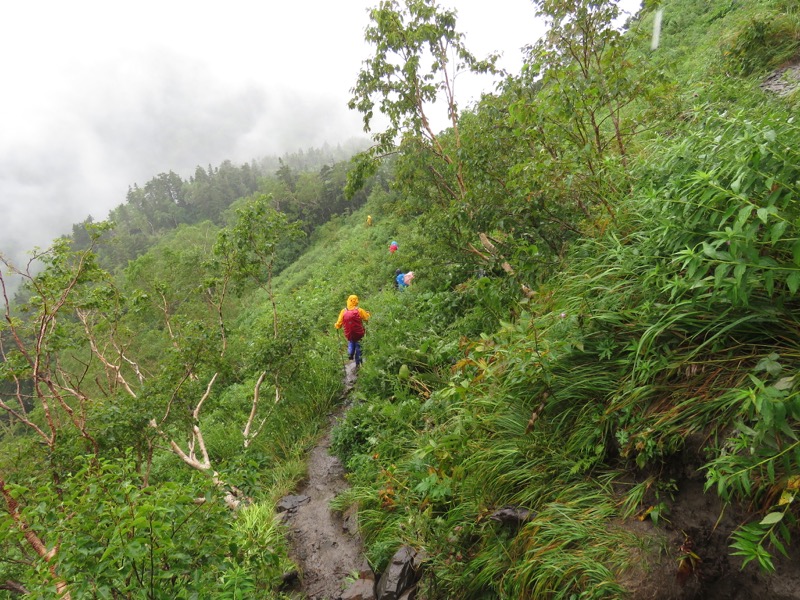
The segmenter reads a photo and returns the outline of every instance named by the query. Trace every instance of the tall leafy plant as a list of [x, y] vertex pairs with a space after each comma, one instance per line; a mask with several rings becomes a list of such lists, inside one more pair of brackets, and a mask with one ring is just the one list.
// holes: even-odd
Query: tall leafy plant
[[614, 0], [537, 0], [538, 16], [545, 18], [549, 30], [542, 39], [529, 47], [527, 60], [520, 79], [509, 81], [508, 90], [518, 96], [509, 109], [519, 134], [530, 138], [532, 155], [517, 167], [518, 174], [527, 173], [524, 183], [534, 189], [534, 194], [546, 197], [547, 211], [561, 219], [574, 224], [582, 218], [595, 218], [598, 206], [612, 220], [616, 213], [615, 201], [629, 190], [627, 167], [632, 140], [643, 128], [641, 114], [650, 102], [671, 96], [663, 78], [646, 60], [634, 61], [634, 50], [637, 38], [635, 30], [625, 35], [617, 27], [621, 9]]
[[[365, 40], [375, 47], [374, 57], [366, 61], [358, 77], [349, 106], [363, 114], [364, 130], [370, 132], [376, 108], [388, 119], [388, 127], [374, 135], [376, 145], [358, 158], [360, 166], [353, 174], [350, 190], [361, 185], [365, 174], [373, 174], [377, 166], [376, 159], [397, 151], [398, 142], [407, 137], [420, 143], [422, 149], [437, 158], [440, 171], [437, 176], [453, 198], [462, 199], [466, 193], [463, 171], [457, 151], [460, 146], [458, 123], [460, 113], [455, 91], [455, 77], [462, 72], [486, 73], [494, 71], [495, 56], [480, 61], [465, 46], [462, 35], [456, 28], [456, 12], [442, 8], [430, 0], [383, 0], [370, 12], [371, 24], [365, 32]], [[432, 107], [437, 100], [443, 100], [446, 106], [446, 116], [455, 137], [454, 148], [445, 149], [434, 127]], [[447, 178], [442, 169], [450, 171]]]

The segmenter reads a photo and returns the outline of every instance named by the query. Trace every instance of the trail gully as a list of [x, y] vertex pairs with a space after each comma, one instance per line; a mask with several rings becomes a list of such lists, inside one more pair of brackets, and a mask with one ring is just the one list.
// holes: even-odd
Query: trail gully
[[[342, 417], [346, 409], [342, 408], [331, 415], [328, 431], [309, 455], [307, 477], [296, 494], [284, 497], [278, 506], [288, 530], [292, 557], [298, 566], [297, 576], [288, 578], [293, 585], [291, 594], [298, 599], [316, 600], [363, 599], [373, 598], [374, 576], [362, 553], [362, 546], [354, 516], [348, 511], [343, 514], [330, 510], [329, 503], [334, 497], [348, 487], [343, 466], [337, 457], [330, 455], [331, 430], [337, 420]], [[350, 362], [345, 368], [344, 397], [350, 394], [356, 379], [356, 367]]]

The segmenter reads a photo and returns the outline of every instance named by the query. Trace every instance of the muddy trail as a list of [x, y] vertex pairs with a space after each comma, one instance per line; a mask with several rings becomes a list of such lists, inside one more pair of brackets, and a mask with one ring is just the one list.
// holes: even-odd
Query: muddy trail
[[[753, 563], [743, 570], [739, 560], [732, 560], [729, 546], [731, 533], [746, 517], [722, 506], [718, 498], [705, 493], [699, 459], [699, 441], [695, 440], [668, 468], [679, 488], [673, 500], [669, 519], [663, 528], [644, 520], [632, 519], [627, 524], [638, 536], [655, 540], [649, 555], [645, 550], [620, 577], [632, 600], [695, 600], [700, 599], [741, 600], [755, 598], [773, 598], [777, 600], [797, 600], [800, 596], [799, 549], [792, 547], [790, 559], [776, 563], [777, 571], [769, 576], [759, 572]], [[278, 506], [287, 529], [292, 558], [297, 566], [297, 572], [285, 575], [285, 592], [297, 600], [409, 600], [415, 597], [415, 584], [423, 558], [409, 548], [403, 548], [397, 552], [376, 585], [377, 578], [364, 557], [355, 514], [349, 510], [342, 514], [331, 510], [330, 501], [348, 487], [343, 465], [330, 451], [332, 429], [349, 407], [348, 397], [356, 382], [356, 367], [351, 363], [346, 366], [342, 407], [331, 415], [327, 431], [309, 455], [307, 476], [296, 493], [283, 498]], [[695, 556], [696, 561], [685, 561], [685, 556]]]
[[[374, 576], [362, 552], [362, 542], [358, 534], [355, 517], [349, 513], [341, 514], [330, 509], [330, 501], [347, 487], [344, 468], [339, 459], [330, 453], [331, 431], [337, 420], [342, 418], [346, 410], [346, 404], [330, 416], [329, 429], [309, 455], [307, 476], [296, 493], [283, 498], [278, 506], [288, 531], [292, 558], [298, 566], [298, 572], [286, 575], [288, 590], [292, 597], [304, 600], [329, 600], [369, 598], [374, 586]], [[356, 370], [353, 362], [346, 365], [343, 397], [348, 397], [356, 381]]]

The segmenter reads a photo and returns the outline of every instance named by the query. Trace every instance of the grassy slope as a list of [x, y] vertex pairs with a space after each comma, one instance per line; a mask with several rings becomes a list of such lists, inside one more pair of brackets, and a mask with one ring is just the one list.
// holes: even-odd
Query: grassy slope
[[[751, 438], [724, 439], [725, 432], [738, 420], [757, 435], [783, 442], [780, 419], [753, 410], [797, 401], [782, 379], [795, 372], [800, 354], [792, 293], [776, 306], [761, 282], [764, 269], [741, 271], [750, 303], [743, 303], [733, 273], [723, 279], [719, 297], [698, 301], [674, 284], [677, 274], [671, 253], [696, 239], [666, 225], [658, 210], [673, 211], [664, 198], [682, 199], [693, 193], [691, 170], [750, 163], [752, 146], [767, 147], [773, 132], [792, 149], [800, 146], [796, 127], [786, 127], [786, 109], [760, 95], [756, 79], [729, 78], [729, 85], [708, 86], [709, 76], [740, 68], [752, 36], [747, 36], [754, 19], [785, 26], [786, 18], [767, 18], [790, 2], [663, 1], [666, 12], [660, 58], [684, 85], [686, 111], [674, 129], [650, 134], [636, 168], [642, 181], [611, 235], [577, 247], [562, 275], [539, 290], [538, 300], [519, 305], [504, 281], [477, 277], [448, 290], [438, 280], [435, 259], [424, 255], [425, 232], [374, 199], [363, 209], [318, 229], [308, 251], [275, 279], [275, 290], [284, 327], [297, 327], [305, 353], [263, 436], [244, 454], [228, 423], [232, 413], [244, 418], [271, 327], [271, 309], [262, 292], [243, 298], [234, 326], [231, 353], [246, 376], [226, 390], [204, 417], [210, 449], [236, 484], [267, 496], [251, 526], [242, 517], [243, 536], [271, 521], [271, 501], [288, 491], [302, 473], [301, 455], [314, 441], [336, 396], [344, 342], [332, 326], [347, 296], [355, 292], [371, 315], [355, 407], [335, 435], [337, 448], [352, 472], [353, 490], [338, 500], [341, 507], [357, 501], [372, 565], [381, 570], [399, 544], [408, 543], [428, 552], [426, 585], [430, 597], [606, 597], [622, 594], [627, 566], [658, 554], [640, 554], [640, 542], [626, 528], [612, 525], [637, 512], [650, 520], [627, 524], [681, 523], [674, 499], [686, 450], [709, 449], [701, 460], [747, 455], [728, 451]], [[793, 454], [788, 467], [767, 455], [758, 471], [748, 462], [716, 465], [720, 474], [743, 472], [752, 478], [720, 482], [730, 498], [770, 506], [800, 462]], [[772, 227], [755, 254], [791, 262], [797, 229], [778, 230], [781, 220], [770, 215], [761, 225]], [[507, 503], [534, 510], [533, 519], [522, 528], [502, 525], [488, 517]], [[391, 283], [397, 267], [417, 271], [416, 284], [402, 294]], [[673, 581], [675, 564], [686, 564], [687, 553], [674, 546], [664, 548]], [[189, 478], [175, 457], [166, 454], [155, 468]], [[752, 170], [755, 201], [761, 201], [769, 177]], [[789, 165], [782, 186], [796, 197], [798, 174]], [[681, 223], [721, 213], [714, 205], [707, 213], [677, 214]], [[748, 383], [754, 373], [771, 392], [770, 402]], [[783, 56], [780, 48], [756, 64], [763, 70]], [[729, 189], [739, 171], [714, 171]], [[17, 446], [3, 449], [8, 460], [18, 462]], [[401, 251], [391, 258], [386, 247], [395, 238]], [[715, 145], [714, 136], [728, 131], [728, 145]], [[696, 273], [719, 264], [697, 259]], [[721, 114], [733, 105], [740, 111], [731, 121]], [[793, 287], [787, 277], [776, 281], [780, 292]], [[259, 556], [263, 542], [255, 541], [247, 549]], [[736, 137], [748, 120], [760, 125]], [[750, 484], [758, 489], [751, 495], [738, 490]], [[691, 235], [708, 235], [711, 229], [699, 227]], [[374, 226], [366, 228], [366, 213], [373, 215]], [[706, 160], [721, 151], [725, 161]], [[747, 576], [765, 586], [754, 572]]]
[[[651, 208], [671, 191], [658, 188], [671, 178], [670, 160], [697, 155], [697, 168], [714, 168], [704, 162], [705, 130], [723, 132], [774, 109], [778, 123], [785, 109], [753, 92], [756, 80], [736, 80], [733, 87], [706, 85], [710, 77], [731, 66], [727, 55], [755, 17], [780, 3], [756, 3], [744, 14], [739, 3], [667, 2], [661, 53], [665, 65], [679, 65], [673, 74], [687, 84], [688, 122], [677, 138], [652, 137], [652, 163], [639, 162], [642, 182], [620, 222], [625, 234], [592, 241], [577, 249], [569, 268], [508, 324], [497, 326], [503, 302], [492, 302], [503, 286], [488, 279], [473, 280], [452, 291], [424, 281], [404, 295], [387, 289], [395, 266], [385, 249], [389, 240], [399, 237], [401, 223], [371, 208], [319, 232], [314, 249], [282, 275], [280, 285], [304, 311], [319, 314], [319, 328], [329, 327], [346, 295], [356, 292], [373, 315], [358, 393], [362, 400], [336, 434], [336, 447], [353, 472], [353, 489], [338, 501], [342, 507], [356, 500], [372, 563], [380, 570], [400, 543], [409, 543], [429, 553], [428, 593], [433, 597], [563, 597], [580, 591], [594, 598], [618, 595], [632, 582], [621, 575], [634, 562], [660, 561], [658, 545], [638, 551], [643, 540], [608, 524], [641, 511], [654, 523], [689, 523], [668, 512], [678, 506], [681, 464], [690, 442], [692, 453], [705, 444], [712, 458], [721, 450], [708, 444], [738, 420], [753, 418], [731, 390], [747, 390], [748, 375], [782, 339], [779, 329], [797, 325], [783, 313], [746, 317], [754, 308], [717, 297], [705, 302], [689, 295], [677, 298], [666, 288], [675, 265], [661, 255], [671, 232]], [[486, 518], [506, 503], [535, 509], [535, 519], [519, 531]], [[705, 105], [724, 109], [733, 99], [743, 111], [735, 121], [702, 123]], [[666, 578], [674, 581], [676, 565], [694, 567], [678, 545], [665, 547]], [[769, 305], [756, 269], [748, 276], [755, 306]], [[791, 340], [780, 349], [789, 372], [797, 352]], [[377, 217], [373, 230], [363, 227], [366, 211]], [[404, 256], [404, 240], [419, 234], [403, 231], [400, 257]]]

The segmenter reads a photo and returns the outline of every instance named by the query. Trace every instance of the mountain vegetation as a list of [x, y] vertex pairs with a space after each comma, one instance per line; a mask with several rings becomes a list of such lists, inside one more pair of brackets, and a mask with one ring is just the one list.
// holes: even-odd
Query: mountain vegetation
[[[282, 575], [293, 568], [275, 505], [303, 479], [305, 457], [341, 400], [345, 344], [332, 324], [350, 293], [371, 313], [353, 406], [333, 432], [333, 447], [347, 467], [351, 487], [334, 501], [334, 509], [355, 508], [369, 563], [379, 573], [403, 544], [425, 556], [418, 594], [426, 598], [796, 598], [799, 585], [800, 403], [800, 125], [795, 118], [800, 102], [800, 10], [792, 0], [661, 0], [624, 21], [612, 0], [534, 0], [549, 33], [528, 48], [521, 73], [499, 73], [493, 57], [479, 59], [467, 49], [455, 15], [429, 0], [383, 0], [372, 12], [366, 36], [376, 50], [356, 78], [352, 102], [370, 132], [378, 111], [388, 119], [372, 147], [345, 163], [312, 150], [299, 162], [199, 168], [188, 182], [170, 171], [134, 188], [105, 222], [86, 220], [23, 268], [3, 260], [4, 317], [0, 331], [0, 598], [287, 598]], [[470, 108], [459, 105], [451, 82], [464, 70], [497, 74], [499, 89]], [[449, 126], [437, 132], [430, 123], [433, 102], [447, 106]], [[417, 274], [410, 288], [394, 289], [395, 270]], [[8, 292], [11, 277], [24, 281], [15, 298]], [[778, 77], [777, 93], [760, 87]]]

